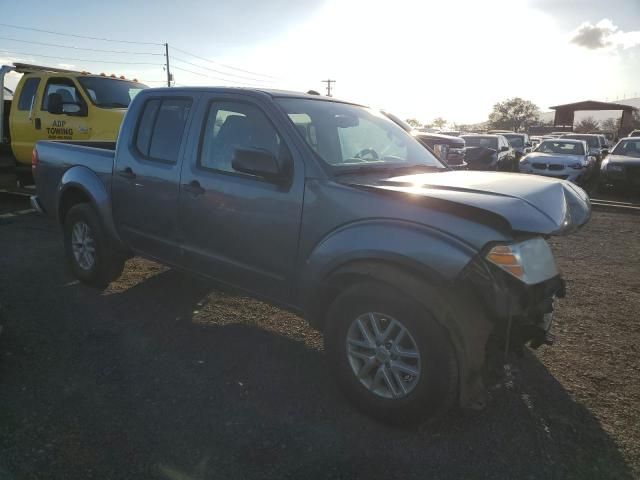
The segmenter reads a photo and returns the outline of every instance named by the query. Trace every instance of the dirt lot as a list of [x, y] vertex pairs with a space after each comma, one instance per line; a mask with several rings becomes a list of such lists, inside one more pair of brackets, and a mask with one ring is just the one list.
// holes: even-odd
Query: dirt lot
[[427, 479], [523, 478], [623, 479], [640, 477], [640, 218], [616, 214], [596, 213], [588, 226], [577, 235], [552, 242], [569, 285], [569, 297], [560, 303], [555, 328], [558, 343], [514, 363], [513, 384], [494, 384], [489, 408], [480, 413], [455, 412], [430, 428], [398, 430], [379, 425], [351, 408], [337, 391], [327, 371], [320, 336], [297, 317], [260, 303], [214, 290], [207, 283], [141, 260], [131, 260], [122, 279], [102, 293], [73, 282], [63, 263], [60, 231], [45, 219], [28, 214], [0, 219], [0, 349], [0, 479], [166, 479], [175, 480], [245, 478], [406, 478]]

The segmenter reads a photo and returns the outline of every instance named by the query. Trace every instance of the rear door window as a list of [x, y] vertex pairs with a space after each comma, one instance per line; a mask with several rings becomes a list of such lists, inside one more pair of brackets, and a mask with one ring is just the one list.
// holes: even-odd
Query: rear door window
[[169, 163], [176, 163], [181, 145], [187, 120], [191, 110], [192, 100], [183, 98], [150, 99], [145, 105], [143, 112], [140, 118], [135, 144], [139, 152], [149, 159]]
[[146, 157], [149, 153], [149, 148], [153, 131], [153, 129], [156, 117], [160, 104], [160, 99], [153, 99], [146, 102], [144, 109], [139, 122], [136, 140], [136, 147], [139, 152]]
[[18, 110], [25, 111], [30, 110], [33, 101], [38, 87], [40, 82], [40, 78], [34, 77], [36, 78], [27, 78], [23, 85], [18, 103]]

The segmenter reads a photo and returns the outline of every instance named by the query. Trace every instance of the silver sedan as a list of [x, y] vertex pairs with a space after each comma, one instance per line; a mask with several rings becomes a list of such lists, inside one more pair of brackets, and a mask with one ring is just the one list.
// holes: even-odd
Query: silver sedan
[[596, 162], [596, 157], [589, 154], [588, 146], [584, 140], [570, 139], [548, 139], [541, 142], [533, 152], [521, 158], [519, 164], [519, 172], [542, 175], [561, 179], [565, 179], [577, 184], [582, 184], [589, 179], [595, 170]]

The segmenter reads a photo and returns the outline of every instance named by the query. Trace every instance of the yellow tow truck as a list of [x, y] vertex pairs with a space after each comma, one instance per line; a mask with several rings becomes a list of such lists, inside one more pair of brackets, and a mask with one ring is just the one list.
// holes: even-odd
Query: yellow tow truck
[[[131, 101], [139, 91], [148, 87], [135, 79], [131, 80], [113, 75], [93, 74], [83, 71], [74, 71], [21, 63], [0, 66], [0, 188], [14, 188], [18, 182], [22, 185], [30, 185], [33, 181], [31, 170], [31, 156], [36, 140], [92, 141], [115, 142], [125, 112]], [[12, 97], [8, 98], [4, 83], [5, 75], [11, 71], [23, 74]]]

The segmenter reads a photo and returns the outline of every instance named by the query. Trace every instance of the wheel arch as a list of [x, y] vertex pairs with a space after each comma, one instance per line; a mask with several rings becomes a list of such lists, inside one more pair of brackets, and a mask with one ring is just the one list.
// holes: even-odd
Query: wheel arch
[[126, 248], [118, 236], [113, 219], [111, 205], [110, 195], [105, 185], [95, 172], [84, 166], [74, 166], [65, 172], [62, 177], [58, 188], [57, 219], [60, 224], [64, 224], [66, 215], [73, 206], [82, 203], [89, 203], [95, 209], [108, 237], [120, 249], [125, 250]]
[[376, 259], [362, 259], [342, 265], [329, 275], [309, 305], [307, 313], [310, 323], [316, 328], [323, 330], [326, 322], [326, 316], [330, 306], [340, 293], [359, 282], [372, 281], [383, 283], [406, 295], [410, 296], [424, 307], [447, 332], [455, 352], [459, 376], [458, 402], [462, 407], [479, 408], [486, 404], [486, 390], [483, 382], [486, 354], [486, 345], [494, 324], [486, 314], [480, 299], [470, 290], [459, 283], [450, 281], [434, 271], [400, 264], [392, 261]]

